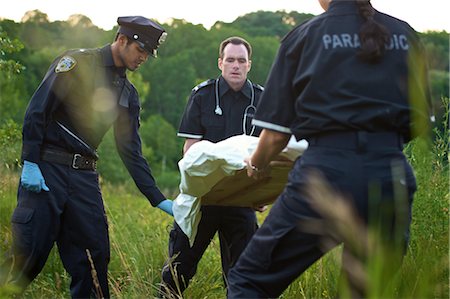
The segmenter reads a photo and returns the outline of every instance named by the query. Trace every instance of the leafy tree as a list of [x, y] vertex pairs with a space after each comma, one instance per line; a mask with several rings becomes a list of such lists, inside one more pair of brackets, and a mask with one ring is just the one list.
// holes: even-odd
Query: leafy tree
[[2, 72], [0, 72], [0, 125], [10, 120], [18, 123], [22, 122], [24, 113], [27, 105], [26, 97], [23, 89], [22, 88], [24, 85], [25, 76], [21, 75], [9, 76]]
[[[26, 13], [22, 19], [22, 23], [21, 40], [28, 46], [30, 46], [36, 49], [47, 47], [53, 44], [52, 39], [52, 30], [50, 29], [52, 25], [49, 21], [48, 15], [38, 10], [33, 10]], [[55, 27], [58, 28], [58, 26]]]
[[162, 45], [158, 51], [161, 57], [168, 57], [177, 55], [181, 51], [197, 48], [199, 45], [203, 45], [208, 42], [211, 38], [208, 31], [201, 25], [195, 25], [184, 20], [178, 19], [173, 19], [168, 23], [162, 25], [166, 30], [168, 34], [166, 42]]
[[264, 37], [256, 37], [248, 40], [252, 45], [253, 52], [252, 59], [252, 65], [251, 70], [248, 75], [250, 80], [261, 85], [264, 85], [267, 76], [269, 72], [275, 57], [277, 50], [279, 46], [279, 42], [277, 38], [273, 37]]
[[47, 14], [42, 12], [39, 10], [33, 10], [31, 11], [27, 11], [24, 15], [21, 20], [21, 22], [25, 23], [27, 22], [31, 22], [36, 24], [40, 24], [49, 23], [49, 19]]
[[434, 69], [449, 72], [449, 55], [450, 35], [445, 31], [428, 31], [428, 32], [420, 34], [422, 40], [425, 46], [427, 52], [428, 62], [430, 69]]
[[95, 26], [91, 20], [91, 19], [81, 14], [74, 14], [70, 16], [69, 17], [67, 21], [68, 24], [73, 27], [78, 26], [80, 26], [84, 28], [89, 28]]
[[[99, 159], [97, 164], [99, 173], [102, 179], [112, 183], [120, 183], [131, 182], [130, 176], [126, 168], [122, 162], [116, 148], [113, 132], [111, 128], [104, 137], [98, 149], [98, 153]], [[146, 154], [151, 154], [151, 152], [147, 151]]]
[[[192, 58], [189, 56], [192, 54], [189, 50], [185, 52], [181, 52], [177, 55], [163, 59], [154, 60], [148, 67], [151, 71], [146, 78], [153, 83], [150, 91], [149, 100], [144, 102], [144, 110], [143, 117], [146, 118], [150, 115], [158, 114], [163, 116], [173, 127], [177, 127], [181, 118], [187, 98], [194, 85], [196, 78], [195, 70], [191, 63]], [[181, 65], [182, 71], [179, 70]]]
[[445, 114], [448, 113], [447, 108], [443, 106], [442, 98], [448, 98], [450, 89], [449, 84], [449, 53], [450, 35], [445, 31], [437, 32], [439, 31], [428, 31], [428, 32], [420, 34], [426, 50], [429, 69], [430, 67], [430, 78], [434, 110], [436, 117], [436, 125], [440, 131], [444, 131], [442, 120], [445, 118]]
[[[251, 36], [274, 36], [279, 39], [289, 32], [292, 28], [313, 17], [315, 15], [299, 13], [294, 11], [289, 13], [282, 10], [277, 12], [259, 11], [247, 14], [238, 18], [230, 24], [233, 28], [237, 28], [242, 31]], [[222, 24], [223, 26], [224, 22], [217, 22], [215, 26]]]
[[0, 26], [0, 107], [1, 105], [0, 114], [0, 122], [4, 122], [10, 119], [18, 120], [19, 115], [16, 111], [23, 111], [25, 106], [23, 104], [20, 99], [23, 96], [20, 87], [20, 82], [22, 82], [19, 77], [25, 68], [18, 62], [8, 57], [11, 53], [18, 52], [22, 50], [24, 46], [18, 39], [11, 40], [6, 32]]
[[138, 72], [128, 72], [127, 76], [131, 82], [136, 88], [138, 92], [139, 96], [139, 99], [141, 103], [141, 107], [145, 101], [150, 91], [150, 82], [144, 80], [142, 74]]
[[173, 126], [169, 123], [160, 115], [153, 115], [141, 124], [140, 131], [142, 140], [146, 147], [153, 149], [154, 156], [148, 158], [152, 167], [161, 172], [165, 172], [167, 170], [177, 170], [177, 163], [181, 156], [181, 139], [176, 137], [176, 131]]
[[7, 32], [3, 30], [0, 25], [0, 72], [4, 73], [5, 75], [10, 76], [13, 74], [19, 74], [24, 68], [20, 63], [11, 59], [8, 59], [7, 55], [16, 52], [18, 52], [24, 48], [24, 45], [17, 39], [13, 39], [11, 40], [8, 36]]

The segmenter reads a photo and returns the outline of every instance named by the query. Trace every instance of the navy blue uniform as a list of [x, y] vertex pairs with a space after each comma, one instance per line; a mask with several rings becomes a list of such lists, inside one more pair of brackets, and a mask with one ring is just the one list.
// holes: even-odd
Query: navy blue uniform
[[[390, 33], [385, 54], [379, 63], [367, 63], [360, 60], [356, 54], [360, 47], [358, 33], [362, 20], [354, 1], [344, 1], [334, 0], [326, 12], [298, 26], [283, 39], [266, 84], [253, 124], [281, 133], [294, 134], [297, 139], [307, 138], [310, 146], [296, 162], [289, 176], [287, 185], [275, 203], [260, 229], [256, 233], [236, 264], [229, 272], [229, 298], [272, 298], [280, 296], [290, 283], [333, 247], [343, 242], [346, 250], [349, 244], [332, 230], [340, 224], [332, 222], [322, 231], [308, 223], [330, 223], [316, 208], [314, 199], [307, 195], [312, 171], [322, 173], [326, 181], [354, 207], [363, 223], [379, 223], [384, 240], [397, 241], [405, 248], [408, 240], [412, 201], [416, 186], [414, 174], [402, 151], [403, 142], [409, 141], [417, 132], [418, 124], [428, 122], [427, 103], [429, 96], [427, 83], [421, 80], [425, 77], [424, 59], [416, 33], [407, 23], [375, 11], [375, 20], [386, 26]], [[336, 199], [333, 195], [325, 204], [333, 206]], [[399, 191], [403, 198], [394, 200]]]
[[[258, 85], [247, 81], [242, 89], [236, 92], [231, 89], [222, 77], [206, 81], [194, 88], [190, 97], [180, 125], [178, 136], [188, 138], [217, 142], [233, 136], [244, 134], [258, 136], [261, 129], [251, 125], [258, 101], [263, 89]], [[199, 261], [217, 231], [219, 235], [223, 275], [226, 277], [229, 270], [234, 264], [257, 228], [256, 216], [253, 208], [208, 206], [202, 206], [201, 210], [202, 214], [194, 244], [190, 247], [188, 238], [175, 222], [174, 227], [170, 233], [169, 251], [172, 267], [176, 267], [177, 278], [181, 293], [187, 288], [190, 279], [195, 275]], [[163, 282], [176, 293], [178, 289], [170, 268], [166, 263], [163, 272]], [[217, 106], [221, 111], [221, 115], [217, 109]], [[215, 97], [218, 90], [218, 99]]]
[[[107, 130], [114, 126], [114, 133], [117, 147], [120, 156], [139, 189], [149, 200], [152, 205], [156, 207], [165, 198], [156, 185], [148, 165], [141, 152], [141, 142], [138, 131], [140, 107], [137, 90], [126, 78], [125, 68], [115, 68], [110, 44], [98, 49], [78, 50], [69, 51], [54, 61], [32, 98], [26, 112], [23, 130], [23, 145], [22, 160], [38, 163], [50, 192], [33, 193], [19, 186], [18, 195], [18, 204], [12, 216], [13, 248], [17, 260], [16, 267], [23, 276], [17, 279], [31, 281], [39, 274], [55, 241], [65, 268], [72, 277], [71, 292], [72, 297], [85, 298], [95, 294], [91, 274], [91, 265], [88, 260], [87, 249], [91, 256], [97, 273], [103, 297], [108, 297], [107, 268], [110, 257], [107, 220], [105, 212], [97, 173], [95, 169], [96, 150]], [[67, 157], [71, 159], [71, 163], [66, 163]]]

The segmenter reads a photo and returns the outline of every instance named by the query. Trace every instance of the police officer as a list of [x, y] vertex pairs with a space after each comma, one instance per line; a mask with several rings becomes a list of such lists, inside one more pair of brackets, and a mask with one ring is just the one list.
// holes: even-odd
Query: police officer
[[[323, 177], [322, 184], [334, 190], [327, 199], [328, 209], [333, 211], [338, 205], [338, 197], [344, 197], [345, 206], [355, 210], [357, 215], [355, 220], [380, 229], [381, 243], [391, 245], [392, 252], [397, 252], [392, 266], [399, 266], [408, 241], [412, 199], [416, 186], [414, 174], [402, 151], [403, 143], [426, 131], [429, 119], [427, 113], [430, 98], [426, 77], [425, 59], [416, 32], [405, 22], [374, 10], [369, 0], [318, 0], [326, 12], [298, 26], [283, 39], [265, 86], [253, 123], [263, 128], [257, 149], [246, 161], [248, 176], [256, 178], [261, 177], [269, 162], [284, 148], [292, 134], [298, 139], [307, 138], [309, 146], [290, 172], [287, 185], [268, 215], [228, 275], [228, 298], [274, 298], [280, 296], [290, 283], [327, 252], [339, 244], [344, 243], [344, 253], [365, 265], [365, 256], [352, 247], [347, 235], [335, 231], [346, 219], [341, 217], [337, 223], [324, 216], [320, 189], [311, 189], [310, 180], [315, 177]], [[366, 285], [353, 282], [349, 283], [354, 297], [366, 296]], [[363, 247], [368, 244], [365, 233], [359, 240]], [[347, 233], [357, 230], [351, 226], [342, 229]], [[344, 269], [352, 269], [346, 263]]]
[[[151, 204], [172, 215], [172, 201], [166, 199], [157, 186], [141, 150], [141, 142], [138, 131], [140, 106], [137, 91], [127, 78], [126, 70], [134, 71], [151, 56], [156, 57], [158, 47], [166, 37], [166, 31], [155, 22], [140, 16], [118, 17], [119, 28], [114, 42], [101, 48], [70, 50], [54, 60], [41, 83], [32, 97], [26, 112], [23, 127], [23, 168], [18, 191], [18, 203], [12, 215], [13, 255], [7, 262], [13, 262], [14, 282], [25, 288], [41, 271], [53, 246], [56, 241], [64, 267], [71, 276], [70, 292], [73, 298], [109, 297], [107, 270], [110, 257], [108, 228], [96, 166], [97, 157], [96, 150], [108, 129], [113, 126], [118, 151], [122, 160], [140, 191], [147, 197]], [[94, 287], [91, 272], [95, 268], [99, 286]]]
[[[189, 149], [191, 145], [201, 140], [207, 140], [213, 142], [218, 142], [232, 136], [244, 134], [258, 136], [261, 130], [250, 124], [252, 119], [261, 93], [264, 88], [247, 80], [247, 74], [250, 70], [252, 49], [250, 44], [245, 40], [239, 37], [231, 37], [224, 40], [220, 45], [219, 50], [218, 67], [221, 71], [221, 75], [216, 79], [211, 79], [200, 84], [193, 89], [187, 104], [179, 129], [178, 136], [186, 138], [184, 145], [184, 154]], [[257, 228], [256, 216], [253, 208], [235, 207], [202, 206], [201, 211], [202, 216], [198, 227], [198, 231], [192, 247], [190, 247], [188, 238], [176, 223], [170, 233], [169, 246], [169, 258], [162, 271], [163, 285], [161, 291], [162, 295], [181, 294], [188, 286], [190, 279], [195, 275], [199, 261], [215, 234], [219, 234], [223, 275], [226, 276], [230, 268], [235, 262]]]

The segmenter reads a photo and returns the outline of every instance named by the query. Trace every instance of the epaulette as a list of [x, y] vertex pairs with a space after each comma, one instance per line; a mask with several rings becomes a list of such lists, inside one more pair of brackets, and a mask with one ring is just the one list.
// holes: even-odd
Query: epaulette
[[261, 90], [259, 91], [264, 91], [264, 87], [256, 83], [254, 83], [252, 82], [254, 88]]
[[213, 84], [215, 81], [215, 79], [211, 79], [204, 81], [199, 84], [192, 89], [193, 94], [194, 93], [198, 91], [200, 89], [206, 86]]

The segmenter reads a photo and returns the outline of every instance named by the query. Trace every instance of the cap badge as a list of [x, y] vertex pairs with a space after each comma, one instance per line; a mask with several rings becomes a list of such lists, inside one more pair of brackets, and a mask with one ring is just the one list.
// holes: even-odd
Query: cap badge
[[162, 44], [166, 39], [167, 35], [167, 32], [163, 32], [159, 38], [158, 43], [158, 44]]
[[56, 73], [67, 72], [73, 69], [75, 66], [77, 62], [76, 61], [73, 57], [69, 56], [65, 56], [61, 58], [56, 67], [55, 70]]
[[136, 41], [139, 37], [137, 34], [134, 34], [133, 37]]

